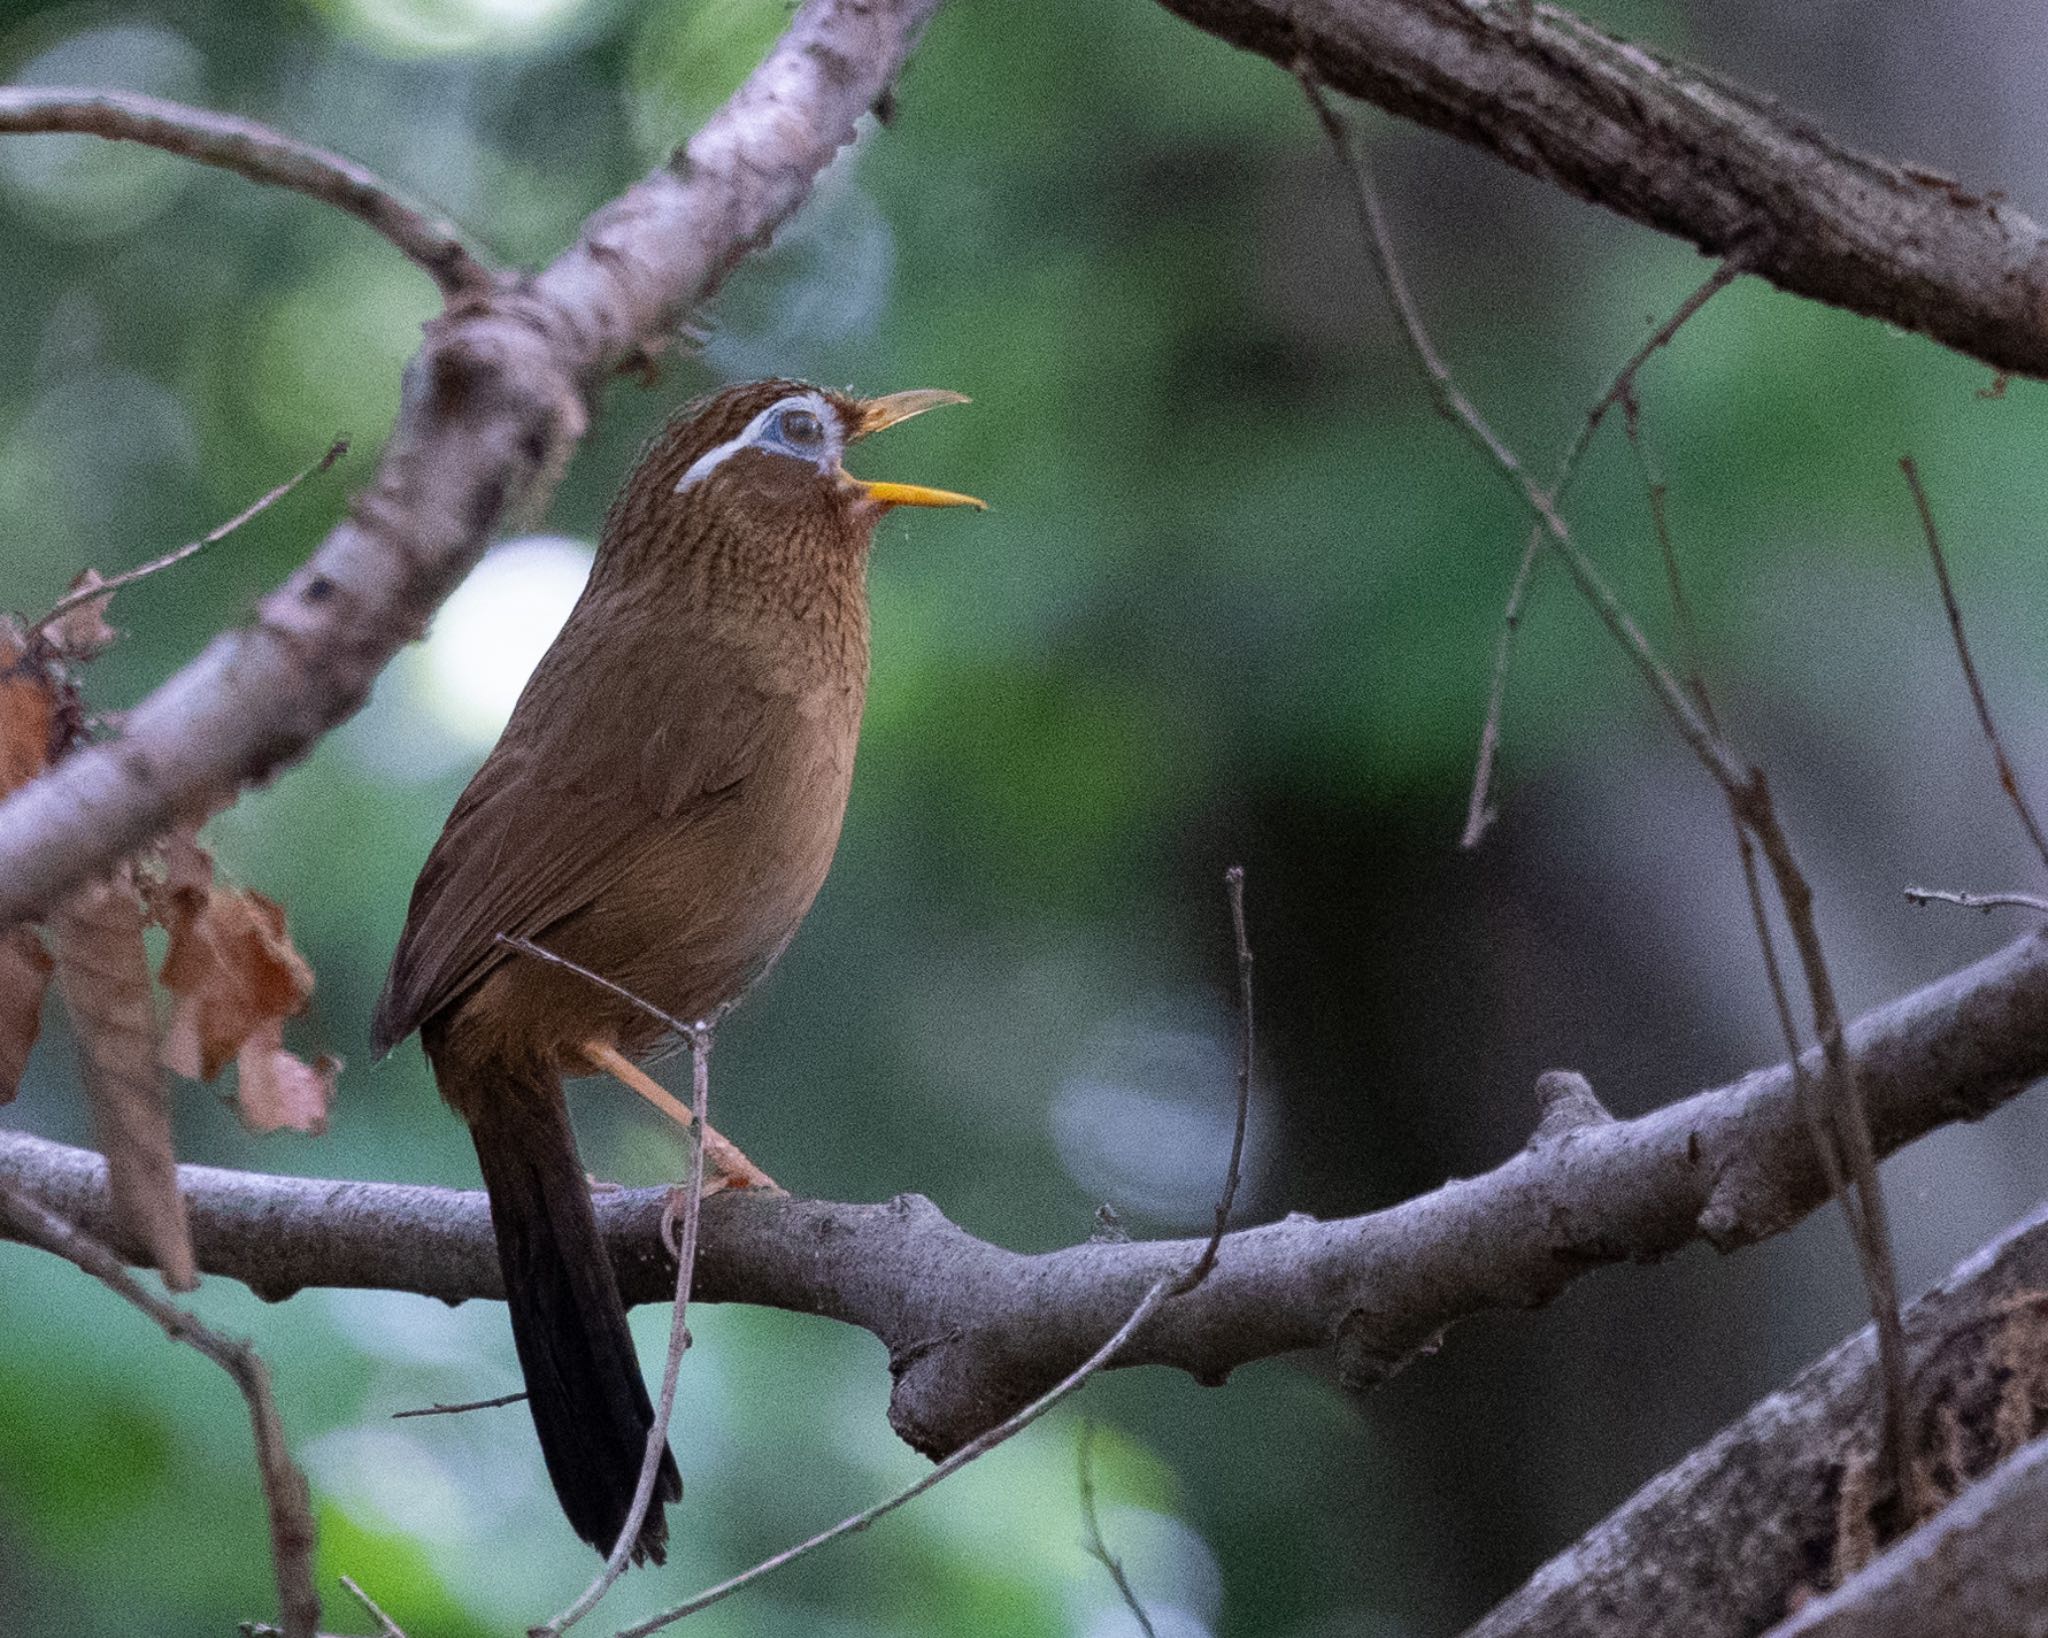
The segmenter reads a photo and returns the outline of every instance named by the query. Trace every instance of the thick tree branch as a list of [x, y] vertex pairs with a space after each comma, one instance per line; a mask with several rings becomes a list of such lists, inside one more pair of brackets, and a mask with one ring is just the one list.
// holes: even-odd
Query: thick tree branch
[[489, 290], [495, 276], [480, 253], [466, 243], [454, 226], [403, 200], [391, 186], [351, 159], [285, 136], [256, 122], [134, 93], [86, 88], [0, 86], [0, 134], [74, 133], [140, 143], [264, 183], [304, 193], [365, 222], [429, 274], [450, 299]]
[[[1299, 1217], [1231, 1234], [1203, 1288], [1155, 1315], [1117, 1362], [1168, 1364], [1217, 1383], [1243, 1362], [1334, 1343], [1346, 1380], [1363, 1387], [1387, 1377], [1450, 1324], [1483, 1310], [1542, 1305], [1589, 1267], [1665, 1256], [1700, 1238], [1726, 1251], [1787, 1229], [1827, 1197], [1790, 1071], [1782, 1065], [1628, 1122], [1609, 1120], [1573, 1076], [1545, 1077], [1547, 1113], [1529, 1146], [1499, 1167], [1380, 1212], [1329, 1223]], [[917, 1195], [875, 1205], [725, 1195], [706, 1204], [697, 1292], [702, 1300], [751, 1302], [836, 1318], [871, 1330], [887, 1344], [896, 1381], [890, 1419], [903, 1438], [930, 1454], [952, 1450], [1051, 1386], [1119, 1326], [1153, 1282], [1188, 1266], [1197, 1242], [1095, 1243], [1029, 1257], [974, 1239]], [[454, 1301], [502, 1292], [484, 1196], [422, 1187], [296, 1179], [181, 1167], [200, 1265], [278, 1299], [311, 1284], [403, 1289]], [[2048, 1070], [2048, 935], [2030, 938], [1866, 1016], [1849, 1030], [1879, 1153], [1887, 1153], [1947, 1121], [1980, 1117]], [[100, 1157], [19, 1134], [0, 1135], [0, 1176], [101, 1237], [111, 1233]], [[665, 1189], [600, 1196], [597, 1206], [629, 1301], [667, 1300], [674, 1272], [659, 1232]]]
[[2035, 1440], [1922, 1527], [1826, 1597], [1814, 1601], [1772, 1631], [1771, 1638], [1916, 1638], [1935, 1633], [1969, 1634], [1969, 1638], [2038, 1638], [2048, 1606], [2048, 1554], [2041, 1551], [2042, 1520], [2048, 1517], [2048, 1437]]
[[225, 634], [127, 715], [120, 739], [75, 754], [0, 804], [0, 927], [45, 911], [69, 889], [185, 818], [206, 814], [298, 757], [361, 704], [381, 666], [411, 638], [478, 555], [510, 506], [536, 500], [573, 449], [587, 422], [587, 403], [610, 370], [660, 348], [679, 313], [710, 295], [733, 265], [785, 220], [895, 75], [940, 0], [807, 0], [774, 50], [726, 105], [669, 162], [590, 218], [579, 241], [539, 275], [458, 305], [428, 327], [375, 481], [311, 558], [261, 604], [255, 623]]
[[1170, 11], [1227, 41], [1464, 142], [1624, 216], [1688, 240], [1712, 256], [1740, 256], [1743, 268], [1789, 291], [1922, 333], [2008, 373], [2048, 377], [2048, 245], [2038, 224], [1994, 195], [1979, 196], [1947, 178], [1854, 152], [1762, 97], [1653, 50], [1609, 37], [1558, 6], [1510, 0], [1160, 0]]
[[[1466, 1638], [1705, 1638], [1808, 1635], [1969, 1633], [1984, 1638], [2037, 1632], [2048, 1589], [2048, 1556], [2039, 1551], [2048, 1462], [2041, 1442], [2023, 1446], [2048, 1404], [2048, 1208], [2041, 1208], [1970, 1258], [1904, 1315], [1916, 1391], [1912, 1454], [1928, 1488], [1950, 1505], [1880, 1554], [1895, 1528], [1881, 1476], [1873, 1406], [1877, 1391], [1872, 1333], [1867, 1327], [1640, 1491], [1474, 1627]], [[1807, 1598], [1839, 1584], [1839, 1591], [1776, 1625]]]

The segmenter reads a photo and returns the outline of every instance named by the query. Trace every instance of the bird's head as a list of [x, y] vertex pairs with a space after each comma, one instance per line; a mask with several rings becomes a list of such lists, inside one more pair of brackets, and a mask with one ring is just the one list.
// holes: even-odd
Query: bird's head
[[985, 510], [984, 503], [970, 496], [919, 485], [855, 478], [841, 464], [852, 444], [933, 408], [968, 402], [962, 394], [924, 388], [864, 400], [792, 380], [770, 380], [730, 386], [688, 407], [657, 440], [642, 466], [674, 506], [747, 508], [762, 513], [827, 508], [864, 532], [886, 511], [897, 506], [967, 506]]

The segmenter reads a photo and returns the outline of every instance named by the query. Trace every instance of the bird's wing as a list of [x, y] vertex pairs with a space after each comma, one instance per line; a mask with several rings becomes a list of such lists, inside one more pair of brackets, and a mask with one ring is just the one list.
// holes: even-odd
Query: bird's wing
[[[787, 703], [751, 684], [723, 645], [702, 643], [664, 655], [656, 672], [626, 675], [607, 665], [538, 672], [510, 727], [459, 799], [414, 888], [409, 914], [372, 1026], [373, 1045], [381, 1054], [472, 988], [512, 953], [496, 935], [540, 939], [549, 928], [592, 903], [633, 869], [643, 851], [701, 807], [735, 798], [756, 761], [769, 722]], [[528, 709], [537, 692], [545, 707]]]

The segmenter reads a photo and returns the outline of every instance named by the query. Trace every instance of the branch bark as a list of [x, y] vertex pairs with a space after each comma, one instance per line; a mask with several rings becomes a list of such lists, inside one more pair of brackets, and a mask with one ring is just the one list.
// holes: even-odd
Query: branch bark
[[2048, 1590], [2048, 1558], [2039, 1548], [2042, 1507], [2048, 1500], [2048, 1443], [2025, 1444], [2048, 1401], [2048, 1207], [2043, 1207], [1970, 1258], [1904, 1315], [1917, 1399], [1912, 1450], [1928, 1488], [1951, 1505], [1880, 1553], [1890, 1533], [1873, 1411], [1878, 1389], [1871, 1329], [1865, 1328], [1638, 1493], [1470, 1630], [1466, 1638], [1750, 1638], [1849, 1638], [1850, 1634], [1968, 1633], [1984, 1638], [2037, 1633]]
[[255, 622], [222, 636], [127, 715], [120, 739], [78, 752], [0, 803], [0, 928], [47, 911], [66, 891], [182, 820], [202, 816], [306, 753], [322, 734], [358, 709], [382, 665], [414, 636], [482, 550], [508, 508], [538, 500], [580, 439], [592, 400], [608, 372], [665, 344], [677, 316], [712, 293], [734, 265], [785, 221], [896, 74], [941, 0], [807, 0], [776, 47], [723, 108], [671, 160], [590, 218], [577, 242], [544, 271], [453, 307], [431, 325], [409, 372], [398, 421], [373, 483], [303, 567], [261, 602]]
[[2048, 243], [2039, 225], [1992, 193], [1974, 193], [1950, 178], [1855, 152], [1768, 100], [1698, 67], [1605, 34], [1557, 6], [1510, 0], [1160, 0], [1169, 11], [1235, 45], [1480, 149], [1573, 194], [1724, 257], [1786, 290], [1921, 333], [2007, 373], [2048, 377]]
[[1937, 1632], [1968, 1633], [1973, 1638], [2037, 1638], [2048, 1606], [2048, 1556], [2041, 1549], [2041, 1521], [2048, 1516], [2048, 1437], [2034, 1441], [1935, 1518], [1825, 1598], [1814, 1601], [1771, 1632], [1771, 1638], [1914, 1638]]
[[[1574, 1075], [1547, 1076], [1538, 1088], [1548, 1111], [1528, 1146], [1497, 1169], [1369, 1215], [1326, 1223], [1299, 1216], [1229, 1235], [1203, 1288], [1159, 1312], [1119, 1356], [1118, 1365], [1167, 1364], [1214, 1384], [1248, 1360], [1334, 1344], [1345, 1380], [1362, 1389], [1386, 1378], [1458, 1320], [1491, 1309], [1540, 1306], [1593, 1266], [1665, 1257], [1699, 1238], [1727, 1251], [1785, 1230], [1828, 1197], [1788, 1066], [1780, 1065], [1625, 1123], [1608, 1118]], [[824, 1315], [871, 1330], [890, 1350], [895, 1431], [928, 1455], [951, 1451], [1051, 1387], [1125, 1320], [1152, 1282], [1187, 1267], [1198, 1242], [1095, 1243], [1030, 1257], [976, 1240], [915, 1194], [877, 1205], [723, 1195], [705, 1204], [697, 1295]], [[201, 1268], [241, 1280], [272, 1300], [319, 1285], [402, 1289], [453, 1301], [502, 1294], [484, 1195], [423, 1187], [298, 1179], [181, 1167]], [[1849, 1029], [1879, 1153], [1888, 1153], [1948, 1120], [1979, 1118], [2048, 1071], [2048, 935], [2030, 937], [1864, 1017]], [[0, 1134], [0, 1176], [100, 1237], [112, 1233], [99, 1157], [20, 1134]], [[667, 1190], [600, 1195], [596, 1204], [628, 1301], [666, 1301], [675, 1275], [659, 1229]]]

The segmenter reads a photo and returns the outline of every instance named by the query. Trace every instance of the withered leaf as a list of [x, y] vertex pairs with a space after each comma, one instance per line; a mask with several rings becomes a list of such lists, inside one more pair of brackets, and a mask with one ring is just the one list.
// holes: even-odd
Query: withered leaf
[[238, 1085], [235, 1102], [239, 1116], [250, 1130], [261, 1134], [286, 1128], [316, 1135], [324, 1134], [336, 1080], [342, 1065], [338, 1058], [324, 1054], [309, 1065], [282, 1047], [281, 1021], [271, 1019], [250, 1036], [237, 1054]]
[[158, 900], [171, 940], [159, 977], [175, 1000], [162, 1045], [162, 1062], [177, 1074], [210, 1081], [261, 1031], [303, 1010], [314, 983], [310, 968], [291, 944], [282, 908], [255, 891], [215, 884], [203, 893], [196, 885], [196, 864], [170, 857], [167, 867], [182, 884]]
[[39, 1032], [42, 1005], [53, 964], [33, 926], [18, 926], [0, 935], [0, 1105], [13, 1100], [28, 1056]]
[[0, 620], [0, 796], [34, 778], [47, 765], [56, 711], [56, 700], [50, 679], [42, 667], [29, 658], [27, 645], [13, 623]]
[[144, 913], [130, 866], [124, 864], [112, 875], [79, 890], [49, 918], [56, 979], [79, 1044], [85, 1086], [92, 1106], [97, 1145], [108, 1160], [110, 1192], [116, 1224], [154, 1263], [172, 1289], [189, 1290], [198, 1283], [184, 1203], [177, 1184], [168, 1095], [157, 1065], [154, 1010], [143, 938]]
[[[85, 661], [93, 658], [117, 640], [119, 634], [108, 623], [105, 616], [113, 595], [111, 591], [102, 596], [86, 598], [43, 624], [44, 633], [67, 660]], [[66, 592], [66, 601], [76, 594], [104, 584], [103, 578], [95, 569], [87, 568], [74, 578]]]

